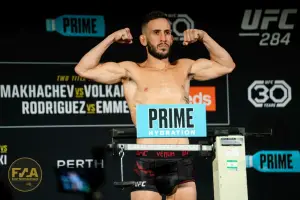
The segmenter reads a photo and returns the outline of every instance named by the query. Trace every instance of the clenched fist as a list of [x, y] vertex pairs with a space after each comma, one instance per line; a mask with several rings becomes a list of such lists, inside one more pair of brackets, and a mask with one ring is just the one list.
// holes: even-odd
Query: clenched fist
[[187, 45], [203, 39], [205, 32], [201, 30], [195, 29], [188, 29], [184, 31], [184, 38], [183, 45]]
[[114, 33], [114, 41], [120, 43], [126, 43], [130, 44], [132, 43], [132, 39], [133, 39], [129, 28], [125, 28], [120, 30], [119, 30]]

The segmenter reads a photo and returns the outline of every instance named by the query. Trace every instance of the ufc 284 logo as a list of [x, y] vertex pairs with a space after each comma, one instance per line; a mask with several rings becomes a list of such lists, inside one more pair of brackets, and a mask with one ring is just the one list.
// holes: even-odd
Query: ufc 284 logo
[[260, 108], [264, 107], [268, 108], [273, 107], [282, 108], [284, 107], [290, 102], [292, 98], [292, 94], [291, 87], [283, 80], [255, 80], [248, 88], [248, 99], [255, 107]]
[[[260, 36], [259, 45], [262, 46], [271, 46], [288, 45], [291, 41], [291, 32], [294, 28], [296, 19], [297, 9], [264, 9], [266, 10], [258, 9], [252, 10], [250, 9], [245, 10], [241, 25], [243, 32], [239, 33], [239, 36]], [[271, 30], [269, 29], [274, 28]]]
[[194, 21], [186, 14], [169, 14], [167, 15], [170, 20], [171, 26], [172, 31], [174, 35], [174, 41], [183, 41], [184, 37], [184, 31], [187, 29], [193, 29], [195, 28]]

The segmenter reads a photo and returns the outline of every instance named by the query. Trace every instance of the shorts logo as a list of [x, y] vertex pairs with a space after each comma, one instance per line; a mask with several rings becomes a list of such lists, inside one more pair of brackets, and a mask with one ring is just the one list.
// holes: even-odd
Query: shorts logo
[[144, 167], [138, 162], [136, 162], [136, 166], [134, 170], [138, 175], [141, 175], [142, 172], [144, 174], [152, 177], [155, 176], [154, 172], [152, 170], [148, 169], [144, 169]]
[[146, 151], [136, 151], [136, 155], [139, 156], [141, 156], [146, 157], [148, 152], [149, 151], [144, 150]]
[[136, 181], [135, 183], [135, 187], [141, 188], [139, 187], [145, 187], [146, 185], [145, 186], [146, 182], [146, 181]]
[[216, 96], [215, 87], [207, 86], [209, 87], [195, 86], [191, 86], [190, 89], [189, 101], [191, 104], [195, 104], [199, 103], [202, 104], [206, 104], [206, 110], [209, 111], [216, 111]]
[[158, 158], [159, 157], [164, 158], [175, 157], [175, 152], [167, 152], [159, 151], [161, 152], [156, 152]]

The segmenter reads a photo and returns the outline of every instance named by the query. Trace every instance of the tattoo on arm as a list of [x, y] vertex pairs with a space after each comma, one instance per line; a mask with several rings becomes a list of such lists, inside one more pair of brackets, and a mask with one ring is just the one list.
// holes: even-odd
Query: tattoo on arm
[[[184, 102], [188, 104], [189, 102], [189, 94], [185, 94], [183, 98]], [[181, 86], [183, 90], [184, 91], [185, 91], [185, 87], [186, 86], [182, 85]]]
[[187, 103], [188, 104], [189, 103], [189, 99], [188, 95], [185, 95], [183, 98], [186, 104]]

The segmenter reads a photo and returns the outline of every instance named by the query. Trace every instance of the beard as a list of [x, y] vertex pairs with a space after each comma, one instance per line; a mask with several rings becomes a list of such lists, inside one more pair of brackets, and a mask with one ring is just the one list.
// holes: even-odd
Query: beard
[[168, 50], [168, 51], [162, 53], [158, 52], [156, 48], [148, 41], [147, 47], [149, 54], [158, 59], [164, 59], [169, 57], [170, 53], [170, 46]]

